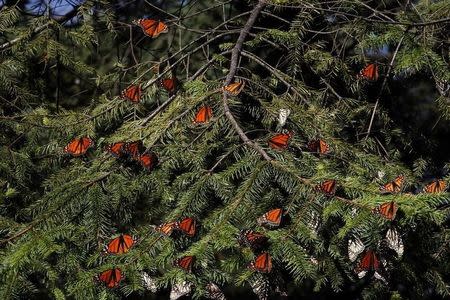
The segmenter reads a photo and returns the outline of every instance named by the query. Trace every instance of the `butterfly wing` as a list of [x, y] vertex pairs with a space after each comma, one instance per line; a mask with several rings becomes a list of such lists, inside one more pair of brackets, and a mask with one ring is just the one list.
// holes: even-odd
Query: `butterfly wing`
[[65, 147], [63, 152], [68, 153], [75, 157], [79, 156], [84, 155], [87, 151], [93, 144], [93, 140], [88, 137], [83, 137], [79, 138], [72, 139]]
[[370, 250], [367, 250], [363, 255], [363, 256], [356, 269], [357, 273], [358, 273], [362, 271], [368, 271], [373, 270], [377, 271], [379, 268], [379, 261], [374, 251]]
[[206, 285], [207, 297], [208, 298], [214, 300], [226, 300], [225, 296], [221, 289], [215, 283], [211, 282]]
[[197, 124], [208, 123], [212, 117], [212, 111], [211, 107], [207, 106], [204, 106], [200, 108], [195, 117], [194, 122], [195, 123]]
[[119, 142], [108, 145], [106, 148], [106, 151], [116, 158], [121, 158], [124, 156], [124, 152], [123, 151], [126, 144], [125, 142]]
[[165, 78], [167, 79], [162, 79], [160, 82], [161, 86], [167, 91], [169, 92], [169, 94], [173, 93], [176, 89], [176, 78]]
[[160, 21], [155, 20], [151, 19], [138, 19], [136, 23], [141, 27], [145, 35], [150, 36], [148, 37], [154, 38], [158, 37], [160, 34], [168, 32], [168, 28], [166, 24]]
[[245, 85], [245, 82], [235, 82], [223, 87], [223, 90], [229, 94], [233, 96], [237, 96], [243, 89]]
[[361, 70], [360, 75], [360, 76], [364, 78], [372, 81], [376, 81], [377, 80], [379, 76], [378, 71], [378, 66], [375, 64], [370, 64]]
[[266, 243], [268, 239], [265, 235], [251, 230], [242, 230], [238, 238], [239, 243], [244, 246], [247, 246], [254, 250], [262, 248]]
[[139, 141], [127, 142], [125, 145], [123, 150], [126, 154], [135, 159], [136, 159], [143, 153], [145, 149], [141, 140], [137, 140]]
[[133, 103], [139, 103], [142, 96], [142, 89], [140, 85], [130, 85], [130, 86], [123, 90], [121, 94], [121, 98], [132, 102]]
[[106, 252], [110, 254], [122, 254], [127, 253], [130, 249], [135, 243], [135, 238], [134, 240], [132, 236], [125, 234], [126, 235], [121, 235], [117, 237], [112, 240], [108, 244], [106, 248]]
[[192, 270], [193, 263], [195, 262], [195, 256], [185, 256], [183, 257], [178, 259], [174, 261], [175, 266], [179, 267], [187, 272], [191, 272]]
[[404, 178], [405, 179], [403, 175], [398, 175], [394, 180], [394, 181], [387, 183], [380, 187], [380, 191], [383, 193], [397, 193], [401, 191], [404, 182]]
[[327, 154], [329, 152], [330, 148], [329, 146], [324, 140], [320, 139], [319, 142], [319, 147], [318, 152], [321, 154]]
[[423, 190], [426, 193], [438, 193], [442, 192], [446, 190], [447, 186], [446, 182], [443, 180], [436, 180], [426, 185]]
[[115, 269], [111, 269], [104, 271], [97, 276], [98, 280], [102, 282], [109, 288], [113, 288], [119, 285], [120, 282], [124, 277], [120, 269], [118, 268], [113, 268]]
[[395, 218], [397, 210], [398, 210], [398, 206], [395, 202], [391, 201], [391, 202], [384, 203], [379, 206], [375, 209], [375, 213], [377, 213], [389, 220], [393, 220]]
[[327, 180], [316, 186], [316, 190], [317, 190], [324, 193], [329, 196], [331, 196], [335, 194], [336, 188], [336, 181], [334, 180]]
[[139, 162], [142, 166], [143, 167], [149, 171], [153, 169], [157, 164], [158, 162], [158, 158], [156, 154], [151, 152], [152, 153], [146, 153], [138, 156], [138, 158], [137, 158]]
[[260, 226], [277, 227], [281, 224], [283, 210], [280, 208], [276, 208], [278, 209], [273, 209], [267, 212], [263, 215], [257, 219], [257, 222]]
[[291, 137], [291, 134], [290, 134], [281, 133], [274, 136], [270, 139], [269, 139], [268, 143], [271, 148], [278, 150], [283, 150], [287, 148], [288, 146], [289, 141]]
[[169, 236], [172, 234], [174, 228], [176, 228], [176, 222], [167, 222], [162, 224], [157, 227], [156, 226], [156, 230], [164, 235]]
[[177, 222], [176, 227], [184, 233], [189, 236], [192, 237], [195, 235], [196, 231], [196, 223], [195, 219], [188, 217], [179, 222]]
[[253, 270], [264, 273], [270, 273], [272, 269], [272, 260], [270, 255], [266, 252], [265, 252], [257, 256], [257, 257], [254, 262], [250, 263], [249, 267]]

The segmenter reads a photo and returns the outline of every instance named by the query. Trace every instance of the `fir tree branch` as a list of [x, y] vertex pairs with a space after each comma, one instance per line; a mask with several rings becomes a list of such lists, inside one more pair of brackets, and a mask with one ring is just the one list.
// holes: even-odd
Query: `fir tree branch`
[[[237, 70], [238, 62], [244, 42], [258, 16], [266, 4], [264, 0], [260, 0], [257, 5], [253, 9], [247, 22], [242, 29], [237, 41], [233, 48], [230, 63], [230, 68], [227, 76], [225, 82], [224, 86], [229, 85], [232, 81], [235, 75]], [[228, 95], [224, 89], [223, 93], [223, 102], [224, 112], [226, 116], [244, 143], [249, 145], [255, 149], [265, 160], [270, 161], [272, 160], [270, 156], [257, 144], [249, 139], [240, 126], [237, 121], [232, 114], [228, 105]]]
[[[49, 26], [56, 20], [57, 23], [61, 24], [69, 20], [75, 16], [78, 12], [78, 10], [80, 6], [75, 6], [71, 11], [59, 18], [50, 20], [47, 23], [37, 27], [33, 30], [32, 35], [36, 35], [43, 31], [44, 30]], [[0, 46], [0, 51], [6, 49], [24, 39], [27, 36], [22, 36], [14, 39], [1, 45]]]

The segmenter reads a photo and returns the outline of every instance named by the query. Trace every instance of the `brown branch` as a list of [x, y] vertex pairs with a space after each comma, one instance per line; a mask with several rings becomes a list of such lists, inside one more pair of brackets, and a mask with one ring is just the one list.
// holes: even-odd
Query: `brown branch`
[[[239, 60], [244, 41], [249, 33], [258, 16], [266, 4], [264, 0], [259, 0], [257, 4], [253, 9], [247, 22], [242, 29], [235, 45], [232, 50], [231, 62], [229, 71], [225, 81], [225, 86], [231, 83], [236, 73]], [[232, 125], [244, 143], [249, 145], [257, 151], [265, 160], [270, 161], [272, 160], [270, 156], [257, 144], [249, 139], [237, 122], [230, 110], [228, 103], [228, 97], [227, 93], [223, 90], [223, 102], [224, 112], [229, 121]]]

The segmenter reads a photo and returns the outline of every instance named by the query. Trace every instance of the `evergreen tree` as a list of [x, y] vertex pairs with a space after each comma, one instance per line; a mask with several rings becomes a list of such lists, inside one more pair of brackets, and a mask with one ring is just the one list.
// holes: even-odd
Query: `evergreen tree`
[[416, 156], [412, 163], [405, 163], [405, 157], [414, 151], [414, 131], [401, 127], [391, 118], [397, 104], [395, 89], [420, 75], [433, 84], [433, 111], [438, 110], [444, 127], [449, 125], [449, 1], [293, 0], [219, 1], [100, 1], [2, 1], [0, 13], [0, 91], [1, 107], [0, 190], [0, 295], [4, 298], [98, 299], [142, 298], [171, 291], [171, 300], [183, 295], [216, 299], [233, 298], [235, 286], [246, 286], [261, 299], [291, 295], [377, 299], [430, 299], [450, 297], [450, 279], [448, 167], [445, 162]]

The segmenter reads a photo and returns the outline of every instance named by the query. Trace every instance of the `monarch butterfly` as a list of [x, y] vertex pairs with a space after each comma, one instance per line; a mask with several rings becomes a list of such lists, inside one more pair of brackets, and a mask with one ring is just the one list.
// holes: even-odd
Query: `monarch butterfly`
[[393, 220], [395, 218], [397, 210], [398, 210], [398, 206], [395, 202], [391, 201], [391, 202], [384, 203], [373, 209], [373, 212], [380, 215], [389, 220]]
[[152, 152], [148, 153], [145, 153], [140, 155], [136, 158], [139, 163], [146, 169], [149, 171], [153, 169], [156, 165], [158, 162], [158, 158], [156, 154]]
[[126, 142], [117, 142], [109, 145], [105, 148], [107, 152], [108, 152], [116, 158], [122, 158], [126, 155], [125, 154], [123, 151], [126, 144]]
[[177, 222], [176, 223], [176, 228], [180, 230], [187, 235], [191, 237], [192, 237], [195, 235], [196, 231], [196, 223], [195, 219], [189, 217]]
[[280, 127], [283, 127], [285, 124], [292, 110], [283, 108], [284, 109], [279, 109], [278, 122]]
[[270, 210], [257, 219], [257, 221], [258, 225], [262, 226], [273, 227], [277, 227], [281, 224], [283, 210], [280, 208]]
[[235, 82], [221, 88], [225, 91], [225, 92], [233, 96], [237, 96], [243, 89], [245, 85], [245, 82]]
[[399, 175], [391, 182], [389, 182], [380, 187], [380, 191], [383, 193], [397, 193], [401, 191], [404, 181], [405, 177], [403, 175]]
[[267, 277], [263, 276], [259, 276], [259, 277], [254, 279], [250, 281], [250, 285], [252, 289], [252, 290], [257, 296], [259, 300], [268, 300], [269, 298], [270, 285], [269, 280]]
[[401, 258], [404, 252], [404, 246], [403, 241], [401, 237], [398, 233], [396, 229], [393, 227], [394, 228], [389, 228], [386, 234], [385, 238], [387, 246], [396, 252], [398, 257]]
[[140, 84], [138, 85], [131, 85], [125, 89], [121, 92], [121, 98], [132, 102], [133, 103], [139, 103], [142, 96], [142, 89]]
[[169, 236], [172, 234], [174, 228], [176, 228], [176, 222], [166, 222], [168, 223], [164, 223], [156, 227], [156, 230], [164, 235]]
[[319, 140], [313, 140], [309, 142], [307, 146], [308, 148], [311, 152], [316, 152], [320, 154], [326, 154], [329, 152], [330, 148], [328, 144], [323, 140], [321, 139], [317, 139]]
[[250, 230], [241, 230], [241, 231], [238, 237], [238, 242], [243, 246], [247, 246], [254, 250], [256, 250], [263, 247], [266, 243], [268, 241], [268, 237], [267, 237], [263, 234]]
[[193, 285], [191, 282], [183, 281], [184, 282], [175, 283], [177, 284], [173, 285], [172, 286], [169, 297], [170, 300], [175, 300], [188, 295], [191, 293]]
[[280, 133], [276, 135], [269, 139], [268, 143], [271, 148], [278, 150], [283, 150], [287, 148], [290, 139], [293, 135], [293, 132], [290, 132], [286, 133]]
[[117, 237], [112, 240], [108, 243], [105, 248], [105, 252], [109, 254], [122, 254], [127, 253], [136, 242], [136, 239], [134, 238], [130, 235], [125, 234]]
[[153, 278], [147, 273], [143, 271], [141, 274], [142, 284], [146, 290], [150, 290], [151, 292], [156, 293], [158, 290], [158, 288], [156, 284], [156, 280]]
[[349, 239], [348, 242], [348, 256], [350, 261], [355, 261], [358, 256], [365, 250], [365, 247], [363, 243], [360, 239], [356, 237], [355, 239]]
[[324, 193], [329, 196], [333, 196], [335, 194], [336, 188], [336, 180], [332, 180], [332, 179], [330, 180], [326, 180], [316, 186], [316, 190]]
[[177, 267], [179, 267], [187, 272], [192, 272], [192, 268], [194, 263], [195, 263], [195, 256], [184, 256], [184, 257], [177, 259], [174, 261], [174, 265]]
[[141, 140], [139, 140], [137, 141], [128, 142], [124, 145], [123, 152], [126, 154], [135, 159], [139, 159], [137, 158], [143, 153], [145, 149]]
[[70, 141], [64, 148], [64, 152], [70, 154], [75, 157], [80, 156], [85, 154], [90, 147], [94, 144], [93, 140], [88, 137], [82, 137], [80, 138], [75, 138]]
[[360, 77], [367, 79], [371, 81], [375, 81], [378, 80], [379, 75], [378, 72], [378, 67], [377, 65], [373, 63], [366, 66], [360, 71], [359, 76]]
[[212, 111], [211, 107], [204, 105], [206, 106], [202, 106], [198, 111], [193, 122], [196, 124], [208, 123], [212, 117]]
[[260, 272], [265, 273], [270, 273], [272, 269], [272, 261], [271, 257], [267, 252], [263, 252], [258, 256], [256, 257], [255, 261], [251, 262], [249, 266], [250, 269]]
[[177, 79], [175, 78], [168, 78], [160, 80], [160, 85], [167, 91], [171, 94], [176, 90], [177, 86]]
[[208, 298], [214, 300], [226, 300], [225, 296], [221, 289], [215, 283], [211, 282], [206, 285], [207, 297]]
[[428, 193], [438, 193], [442, 192], [446, 190], [447, 186], [446, 182], [443, 180], [435, 180], [423, 187], [423, 192]]
[[139, 19], [134, 21], [135, 24], [140, 26], [144, 33], [146, 35], [152, 38], [157, 38], [160, 34], [168, 32], [168, 28], [166, 24], [160, 21], [155, 20], [151, 19]]
[[122, 273], [121, 269], [117, 268], [113, 268], [113, 269], [106, 270], [97, 275], [96, 278], [99, 281], [103, 282], [108, 288], [112, 288], [117, 287], [122, 279], [124, 279], [124, 275]]
[[362, 271], [369, 271], [373, 270], [376, 271], [378, 270], [380, 266], [380, 262], [375, 253], [373, 250], [366, 250], [363, 254], [363, 256], [355, 270], [358, 273]]

